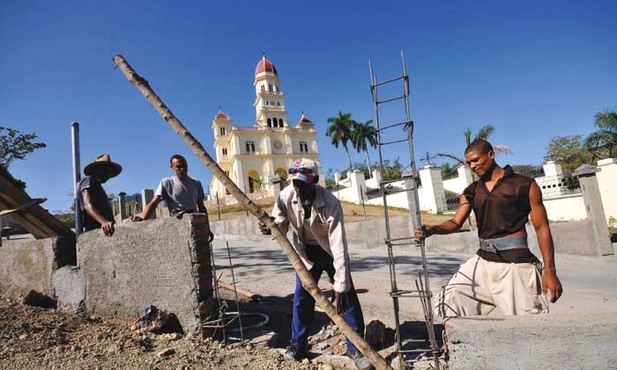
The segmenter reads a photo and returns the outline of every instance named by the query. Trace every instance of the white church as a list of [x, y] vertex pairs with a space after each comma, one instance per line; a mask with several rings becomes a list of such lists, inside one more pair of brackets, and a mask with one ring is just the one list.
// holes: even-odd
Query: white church
[[[266, 196], [275, 196], [287, 183], [288, 170], [295, 159], [303, 157], [311, 159], [319, 163], [319, 156], [314, 123], [303, 114], [295, 126], [288, 121], [284, 94], [281, 89], [281, 82], [274, 64], [264, 56], [256, 66], [254, 83], [256, 96], [254, 104], [256, 116], [254, 126], [236, 126], [226, 113], [219, 111], [212, 122], [215, 140], [214, 145], [217, 163], [238, 187], [248, 195], [255, 194]], [[228, 193], [222, 184], [214, 176], [209, 186], [211, 199], [225, 198]], [[319, 183], [324, 184], [325, 179], [322, 174]]]

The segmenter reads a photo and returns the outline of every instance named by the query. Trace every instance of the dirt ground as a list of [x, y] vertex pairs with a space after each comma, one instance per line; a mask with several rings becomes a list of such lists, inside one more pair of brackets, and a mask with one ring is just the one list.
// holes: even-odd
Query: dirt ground
[[[384, 218], [384, 212], [383, 207], [375, 206], [366, 206], [358, 205], [346, 202], [341, 202], [343, 207], [345, 222], [353, 222], [362, 221], [366, 219], [379, 218]], [[229, 206], [224, 206], [219, 208], [215, 207], [208, 207], [211, 221], [245, 217], [250, 214], [239, 205], [233, 205]], [[452, 217], [448, 215], [439, 214], [435, 215], [423, 213], [422, 218], [423, 223], [430, 224], [439, 223]], [[261, 207], [270, 214], [273, 204], [273, 198], [256, 201], [255, 203]], [[389, 207], [389, 217], [405, 216], [409, 214], [408, 210], [399, 208]]]
[[[290, 296], [276, 297], [269, 295], [268, 300], [256, 302], [240, 294], [241, 312], [265, 311], [270, 321], [255, 332], [246, 332], [243, 341], [217, 335], [217, 339], [195, 337], [193, 332], [164, 334], [140, 333], [129, 329], [130, 323], [117, 320], [109, 320], [89, 314], [74, 314], [25, 305], [18, 301], [0, 298], [0, 369], [172, 369], [176, 370], [201, 369], [345, 369], [354, 368], [352, 362], [344, 356], [345, 340], [336, 327], [332, 326], [324, 313], [317, 314], [309, 342], [313, 349], [312, 362], [305, 361], [301, 363], [283, 358], [282, 350], [289, 341], [291, 313]], [[367, 218], [384, 217], [382, 208], [348, 204], [342, 204], [347, 222], [359, 221]], [[392, 353], [394, 342], [392, 329], [387, 329], [384, 339], [376, 347], [384, 357]], [[238, 207], [227, 207], [221, 214], [221, 219], [246, 216], [246, 212]], [[423, 215], [423, 221], [427, 223], [439, 222], [450, 217], [441, 215]], [[234, 297], [224, 289], [220, 289], [223, 299], [228, 300], [230, 308], [235, 305]], [[395, 209], [390, 212], [391, 216], [406, 215], [408, 211]], [[272, 206], [271, 201], [260, 204], [268, 212]], [[218, 219], [218, 212], [211, 209], [211, 220]], [[410, 331], [419, 330], [411, 326]]]
[[256, 345], [238, 342], [227, 344], [211, 339], [202, 340], [196, 339], [192, 333], [153, 334], [149, 333], [142, 334], [130, 330], [127, 322], [105, 320], [96, 316], [58, 312], [37, 307], [30, 307], [14, 301], [3, 299], [0, 303], [0, 369], [168, 369], [178, 370], [201, 369], [328, 369], [332, 368], [307, 363], [301, 363], [284, 359], [280, 351], [276, 349], [269, 349]]

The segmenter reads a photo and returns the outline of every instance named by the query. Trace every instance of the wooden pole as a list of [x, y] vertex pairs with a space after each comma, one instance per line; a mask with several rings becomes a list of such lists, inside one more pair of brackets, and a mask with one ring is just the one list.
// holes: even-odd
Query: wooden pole
[[392, 369], [384, 359], [337, 313], [336, 309], [321, 292], [316, 283], [287, 238], [264, 210], [248, 198], [224, 172], [210, 156], [203, 147], [177, 118], [156, 94], [150, 86], [147, 80], [140, 76], [135, 71], [121, 55], [116, 55], [113, 60], [127, 78], [144, 96], [154, 108], [169, 124], [172, 128], [187, 144], [202, 162], [245, 209], [270, 228], [274, 238], [282, 248], [298, 275], [304, 288], [309, 292], [316, 302], [340, 329], [345, 336], [358, 348], [377, 369]]

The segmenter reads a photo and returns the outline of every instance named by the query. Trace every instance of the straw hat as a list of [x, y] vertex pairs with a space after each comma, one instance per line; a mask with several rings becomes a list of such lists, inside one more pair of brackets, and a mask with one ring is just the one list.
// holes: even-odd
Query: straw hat
[[122, 169], [122, 166], [116, 163], [112, 162], [109, 154], [103, 154], [95, 159], [95, 161], [87, 165], [84, 169], [84, 174], [89, 176], [92, 175], [95, 170], [99, 168], [105, 168], [110, 178], [114, 177], [121, 173]]

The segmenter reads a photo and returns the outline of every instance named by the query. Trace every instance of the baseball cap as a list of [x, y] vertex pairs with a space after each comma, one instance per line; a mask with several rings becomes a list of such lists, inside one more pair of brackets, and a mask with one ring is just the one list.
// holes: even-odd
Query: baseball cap
[[289, 175], [288, 180], [299, 180], [304, 182], [308, 184], [313, 184], [316, 182], [316, 178], [318, 174], [318, 170], [317, 165], [313, 160], [305, 158], [300, 158], [295, 161], [293, 165], [289, 170]]

